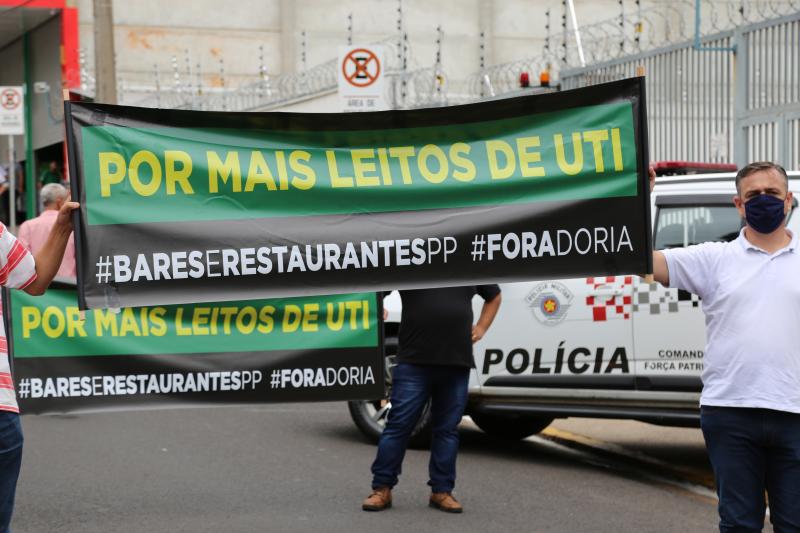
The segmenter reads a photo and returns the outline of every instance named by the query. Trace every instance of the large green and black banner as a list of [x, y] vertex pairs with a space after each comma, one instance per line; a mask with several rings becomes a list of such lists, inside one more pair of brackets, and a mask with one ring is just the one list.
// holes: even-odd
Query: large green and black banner
[[70, 168], [74, 195], [82, 203], [77, 233], [80, 307], [106, 308], [442, 286], [531, 279], [651, 271], [644, 79], [635, 78], [583, 89], [444, 108], [350, 114], [232, 113], [145, 109], [85, 103], [66, 103]]
[[382, 306], [374, 293], [145, 307], [87, 311], [83, 317], [76, 304], [76, 288], [58, 285], [36, 298], [20, 291], [4, 291], [4, 315], [11, 329], [8, 336], [21, 412], [38, 413], [187, 404], [220, 404], [368, 399], [384, 395], [384, 383], [379, 314]]

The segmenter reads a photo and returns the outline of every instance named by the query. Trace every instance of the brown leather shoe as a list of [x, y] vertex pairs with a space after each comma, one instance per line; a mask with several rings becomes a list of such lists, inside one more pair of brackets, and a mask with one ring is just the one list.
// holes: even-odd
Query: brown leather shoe
[[453, 497], [451, 493], [445, 493], [432, 493], [430, 497], [429, 504], [430, 507], [449, 513], [463, 513], [463, 508], [459, 502]]
[[381, 511], [392, 507], [392, 501], [391, 488], [387, 487], [380, 487], [382, 488], [373, 489], [373, 491], [364, 501], [361, 508], [365, 511]]

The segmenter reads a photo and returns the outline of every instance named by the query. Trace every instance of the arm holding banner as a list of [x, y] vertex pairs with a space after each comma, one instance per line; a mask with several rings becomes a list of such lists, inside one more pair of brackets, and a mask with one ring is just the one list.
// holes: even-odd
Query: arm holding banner
[[653, 260], [654, 280], [659, 283], [665, 286], [669, 287], [669, 273], [666, 259], [663, 253], [659, 251], [653, 251]]
[[44, 293], [59, 269], [72, 230], [71, 213], [80, 206], [77, 202], [67, 201], [61, 208], [46, 244], [35, 256], [36, 272], [36, 279], [24, 288], [25, 292], [34, 295], [40, 295]]
[[[690, 246], [682, 248], [677, 248], [661, 251], [653, 251], [653, 279], [666, 287], [682, 289], [698, 295], [703, 299], [707, 298], [710, 284], [709, 273], [715, 271], [714, 256], [708, 253], [708, 248], [701, 246]], [[654, 170], [651, 166], [649, 170], [650, 184], [650, 192], [652, 193], [656, 178]], [[673, 272], [670, 277], [670, 268]]]
[[[654, 250], [653, 253], [653, 279], [665, 286], [669, 286], [669, 273], [666, 258], [662, 252]], [[652, 194], [654, 188], [656, 176], [654, 168], [652, 166], [649, 169], [650, 187], [650, 191]]]

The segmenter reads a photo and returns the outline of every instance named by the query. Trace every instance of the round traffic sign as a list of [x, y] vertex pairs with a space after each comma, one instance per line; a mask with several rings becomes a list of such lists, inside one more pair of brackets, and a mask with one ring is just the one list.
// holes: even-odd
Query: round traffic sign
[[346, 55], [342, 63], [342, 72], [345, 79], [348, 83], [356, 87], [366, 87], [373, 84], [378, 78], [380, 74], [381, 68], [380, 62], [376, 54], [367, 49], [359, 48], [351, 51]]
[[21, 103], [21, 96], [20, 92], [14, 89], [4, 89], [0, 95], [0, 105], [5, 109], [9, 110], [13, 110], [17, 108]]

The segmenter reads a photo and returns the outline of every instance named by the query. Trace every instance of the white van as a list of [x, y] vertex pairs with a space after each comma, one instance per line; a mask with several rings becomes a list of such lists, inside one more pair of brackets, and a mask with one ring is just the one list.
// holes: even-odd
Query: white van
[[[699, 426], [699, 400], [706, 338], [703, 312], [698, 296], [647, 281], [635, 274], [619, 276], [553, 280], [502, 284], [503, 303], [492, 327], [474, 349], [475, 366], [470, 378], [470, 399], [467, 413], [483, 431], [505, 438], [522, 438], [543, 430], [553, 419], [573, 416], [634, 419], [664, 425]], [[734, 173], [659, 178], [651, 198], [655, 248], [659, 249], [684, 246], [709, 241], [728, 241], [736, 238], [743, 224], [731, 200], [735, 194]], [[377, 440], [391, 404], [384, 399], [367, 402], [350, 402], [350, 411], [355, 424], [369, 437]], [[387, 368], [392, 369], [400, 317], [400, 298], [395, 292], [384, 300], [389, 313], [385, 326], [387, 343]], [[425, 440], [428, 420], [426, 411], [416, 429], [414, 438], [417, 443]], [[800, 172], [790, 172], [790, 190], [800, 197]], [[794, 232], [800, 232], [800, 217], [790, 216], [788, 227]], [[476, 317], [482, 301], [476, 297]]]

